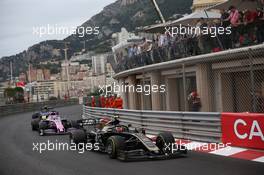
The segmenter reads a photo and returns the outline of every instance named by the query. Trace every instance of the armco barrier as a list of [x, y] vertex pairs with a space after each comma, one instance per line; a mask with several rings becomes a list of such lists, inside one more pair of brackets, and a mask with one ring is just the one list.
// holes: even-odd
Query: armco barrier
[[78, 99], [71, 99], [66, 101], [64, 100], [59, 100], [49, 101], [33, 103], [28, 103], [16, 104], [0, 106], [0, 117], [1, 117], [13, 114], [19, 113], [28, 112], [36, 110], [38, 110], [43, 106], [45, 105], [53, 107], [61, 107], [65, 106], [78, 104]]
[[130, 110], [120, 109], [100, 108], [83, 106], [83, 118], [91, 118], [111, 117], [117, 115], [119, 116], [122, 123], [132, 124], [133, 127], [144, 128], [148, 134], [157, 134], [163, 131], [168, 131], [172, 132], [174, 136], [178, 138], [194, 140], [206, 142], [213, 142], [217, 143], [221, 142], [222, 133], [221, 132], [221, 113], [193, 112], [184, 112], [162, 111], [152, 111]]

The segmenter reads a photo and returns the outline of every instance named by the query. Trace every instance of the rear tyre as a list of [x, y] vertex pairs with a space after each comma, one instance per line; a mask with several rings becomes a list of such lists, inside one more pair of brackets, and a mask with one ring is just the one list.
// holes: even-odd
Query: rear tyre
[[43, 132], [47, 129], [48, 129], [48, 122], [46, 121], [40, 121], [39, 124], [39, 135], [42, 136], [46, 133]]
[[175, 140], [173, 136], [170, 132], [164, 132], [162, 133], [161, 133], [157, 136], [156, 141], [156, 145], [163, 153], [168, 154], [172, 154], [172, 150], [171, 149], [174, 145], [175, 144]]
[[33, 119], [31, 122], [32, 131], [37, 131], [39, 128], [39, 119]]
[[65, 120], [60, 121], [62, 122], [62, 124], [64, 127], [66, 129], [70, 127], [68, 122], [69, 121]]
[[73, 128], [80, 128], [80, 126], [78, 122], [73, 120], [71, 121], [70, 122], [70, 127]]
[[87, 143], [87, 138], [86, 134], [84, 130], [79, 130], [75, 129], [77, 130], [72, 130], [70, 134], [70, 143], [74, 143], [76, 144], [83, 143]]
[[124, 138], [120, 136], [112, 136], [108, 138], [107, 141], [106, 149], [107, 153], [111, 159], [113, 159], [117, 158], [118, 154], [118, 153], [120, 150], [124, 150], [125, 144], [125, 138]]

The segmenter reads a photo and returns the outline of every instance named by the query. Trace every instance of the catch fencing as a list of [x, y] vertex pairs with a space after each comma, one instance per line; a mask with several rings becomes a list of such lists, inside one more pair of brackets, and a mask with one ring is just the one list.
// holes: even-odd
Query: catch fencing
[[97, 118], [118, 116], [120, 117], [120, 121], [125, 124], [131, 124], [133, 127], [138, 128], [145, 129], [147, 133], [155, 135], [161, 132], [168, 131], [173, 133], [174, 137], [183, 139], [217, 143], [221, 142], [221, 113], [191, 112], [181, 112], [163, 111], [129, 110], [122, 109], [100, 108], [83, 106], [83, 118]]

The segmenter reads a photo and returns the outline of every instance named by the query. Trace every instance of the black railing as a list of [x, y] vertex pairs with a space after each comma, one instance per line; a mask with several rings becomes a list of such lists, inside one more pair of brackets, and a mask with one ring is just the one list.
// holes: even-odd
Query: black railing
[[[117, 73], [131, 69], [153, 64], [182, 58], [210, 53], [236, 48], [239, 48], [258, 44], [260, 42], [256, 40], [257, 31], [252, 34], [251, 32], [252, 37], [248, 37], [249, 33], [245, 35], [245, 31], [242, 35], [238, 33], [233, 34], [229, 35], [219, 35], [216, 37], [212, 37], [205, 35], [198, 37], [187, 37], [175, 40], [174, 41], [170, 40], [168, 46], [159, 47], [155, 47], [156, 43], [151, 43], [154, 45], [150, 51], [143, 52], [139, 54], [128, 57], [129, 56], [124, 56], [116, 60], [119, 60], [117, 64], [112, 60], [112, 66], [116, 74]], [[237, 39], [231, 39], [235, 37]]]

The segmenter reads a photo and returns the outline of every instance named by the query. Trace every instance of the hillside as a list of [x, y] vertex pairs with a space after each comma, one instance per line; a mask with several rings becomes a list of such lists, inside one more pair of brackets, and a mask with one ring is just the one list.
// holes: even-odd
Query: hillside
[[[14, 68], [14, 76], [18, 76], [19, 72], [26, 72], [28, 64], [30, 62], [34, 65], [38, 65], [38, 62], [50, 60], [60, 60], [64, 59], [63, 43], [64, 41], [69, 42], [69, 49], [68, 54], [70, 57], [73, 53], [81, 51], [84, 44], [80, 41], [89, 40], [86, 44], [86, 49], [96, 51], [94, 52], [101, 53], [106, 52], [111, 50], [111, 37], [112, 33], [119, 32], [121, 27], [125, 27], [129, 31], [133, 31], [136, 27], [149, 25], [152, 24], [159, 19], [150, 0], [117, 0], [117, 1], [107, 6], [99, 13], [94, 16], [83, 24], [81, 26], [85, 27], [90, 26], [96, 26], [100, 27], [100, 35], [87, 35], [84, 37], [79, 37], [76, 35], [72, 35], [61, 41], [59, 40], [50, 40], [41, 42], [30, 47], [25, 51], [9, 57], [3, 57], [0, 61], [0, 81], [4, 81], [8, 78], [9, 70], [9, 62], [12, 61]], [[190, 12], [190, 7], [192, 3], [192, 0], [156, 0], [166, 20], [167, 19], [174, 14], [182, 14]]]

